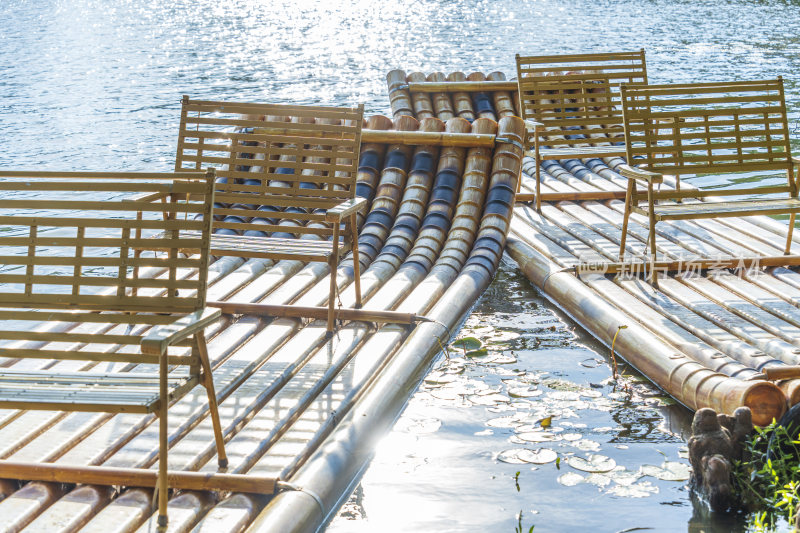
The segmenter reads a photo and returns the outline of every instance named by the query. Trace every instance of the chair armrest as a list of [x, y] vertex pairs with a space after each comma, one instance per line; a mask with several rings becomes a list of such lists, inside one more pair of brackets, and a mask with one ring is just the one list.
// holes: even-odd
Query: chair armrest
[[205, 308], [182, 317], [171, 324], [156, 326], [141, 342], [142, 353], [150, 355], [163, 355], [169, 346], [184, 339], [217, 321], [221, 316], [221, 309]]
[[355, 198], [346, 200], [338, 205], [327, 210], [325, 214], [325, 220], [328, 222], [339, 222], [345, 217], [361, 210], [366, 206], [367, 202], [366, 198], [356, 197]]
[[626, 178], [637, 180], [647, 183], [660, 184], [663, 180], [663, 176], [661, 173], [653, 172], [636, 167], [634, 167], [627, 165], [621, 165], [618, 168], [619, 173]]

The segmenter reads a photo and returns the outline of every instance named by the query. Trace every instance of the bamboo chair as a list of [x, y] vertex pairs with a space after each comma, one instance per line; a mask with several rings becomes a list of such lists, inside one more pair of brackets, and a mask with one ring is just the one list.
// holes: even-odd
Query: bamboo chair
[[[639, 86], [622, 86], [621, 91], [628, 162], [638, 166], [621, 166], [620, 172], [628, 181], [619, 257], [623, 260], [629, 216], [633, 212], [647, 216], [649, 221], [648, 240], [654, 265], [656, 260], [655, 226], [658, 221], [757, 215], [790, 214], [790, 219], [784, 253], [789, 255], [796, 213], [800, 208], [797, 182], [793, 171], [799, 160], [791, 156], [788, 123], [782, 78], [776, 80]], [[756, 171], [786, 172], [787, 180], [785, 184], [719, 190], [679, 189], [655, 192], [654, 186], [661, 183], [664, 174], [674, 175], [678, 181], [687, 174], [718, 174]], [[719, 201], [718, 197], [747, 196], [747, 199]], [[646, 191], [639, 192], [637, 182], [646, 185]], [[700, 201], [684, 202], [687, 198]], [[656, 204], [656, 199], [668, 202]], [[638, 205], [646, 199], [646, 206]]]
[[546, 160], [625, 156], [626, 152], [622, 142], [623, 130], [618, 86], [622, 84], [647, 83], [645, 53], [643, 49], [635, 52], [578, 54], [572, 55], [526, 56], [516, 55], [517, 76], [521, 115], [526, 124], [526, 147], [526, 155], [535, 158], [536, 197], [536, 210], [541, 211], [541, 163]]
[[355, 195], [364, 107], [348, 108], [200, 101], [183, 96], [175, 171], [183, 171], [210, 166], [217, 168], [214, 232], [210, 245], [212, 255], [328, 262], [331, 271], [326, 330], [330, 336], [334, 328], [334, 306], [337, 294], [336, 271], [340, 257], [352, 250], [357, 309], [361, 307], [360, 268], [358, 250], [357, 212], [366, 207], [367, 201]]
[[[18, 172], [0, 171], [0, 223], [4, 229], [0, 237], [0, 321], [0, 354], [5, 368], [0, 369], [0, 407], [8, 409], [157, 414], [159, 418], [159, 469], [150, 486], [158, 487], [159, 526], [167, 527], [168, 405], [199, 385], [205, 386], [221, 468], [227, 464], [204, 330], [221, 316], [219, 310], [205, 308], [208, 251], [214, 183], [214, 172], [173, 174]], [[62, 480], [124, 486], [148, 470], [69, 466], [77, 478]], [[58, 471], [59, 464], [10, 464], [0, 461], [0, 478], [36, 479], [25, 472]], [[182, 199], [164, 205], [119, 199], [131, 193], [179, 195]], [[140, 279], [133, 272], [137, 267], [154, 267], [164, 271], [159, 277]], [[59, 322], [78, 323], [74, 329], [57, 328]], [[179, 247], [194, 253], [186, 259], [178, 256]], [[179, 275], [188, 271], [197, 273], [193, 278]]]

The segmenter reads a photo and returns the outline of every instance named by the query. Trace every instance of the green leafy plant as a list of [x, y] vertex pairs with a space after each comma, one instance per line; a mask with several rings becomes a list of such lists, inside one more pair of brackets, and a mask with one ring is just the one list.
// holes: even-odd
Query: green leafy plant
[[795, 519], [795, 511], [800, 499], [800, 442], [784, 427], [774, 423], [763, 428], [755, 428], [756, 432], [746, 446], [743, 460], [734, 464], [733, 473], [735, 489], [741, 498], [744, 509], [750, 511], [748, 522], [752, 531], [772, 531], [782, 518], [792, 524]]

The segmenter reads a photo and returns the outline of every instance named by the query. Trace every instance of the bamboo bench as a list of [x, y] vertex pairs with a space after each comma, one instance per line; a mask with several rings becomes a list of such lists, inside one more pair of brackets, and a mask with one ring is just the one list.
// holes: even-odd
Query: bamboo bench
[[[205, 308], [214, 172], [177, 174], [17, 172], [4, 171], [0, 173], [0, 318], [4, 322], [0, 329], [0, 408], [121, 413], [155, 413], [159, 418], [159, 467], [157, 477], [149, 476], [151, 486], [157, 486], [159, 501], [159, 524], [166, 527], [168, 467], [167, 416], [169, 402], [178, 399], [199, 384], [206, 389], [220, 467], [227, 464], [204, 330], [221, 316], [219, 310]], [[94, 484], [124, 485], [147, 470], [128, 469], [131, 476], [109, 475], [109, 468], [76, 466], [77, 477], [61, 481], [78, 482], [88, 475]], [[0, 478], [35, 479], [44, 471], [57, 472], [59, 464], [27, 464], [0, 462]], [[176, 202], [161, 204], [126, 200], [131, 193], [176, 195]], [[161, 276], [137, 278], [140, 267], [159, 269]], [[191, 251], [190, 257], [179, 257], [179, 249]], [[72, 330], [58, 326], [76, 322]], [[169, 473], [170, 479], [183, 473]]]
[[[794, 167], [799, 161], [791, 155], [788, 123], [782, 78], [775, 80], [638, 86], [621, 86], [622, 106], [628, 162], [637, 166], [622, 166], [619, 172], [628, 179], [619, 257], [623, 261], [628, 221], [632, 212], [647, 216], [649, 221], [648, 243], [651, 247], [652, 261], [656, 261], [655, 225], [658, 221], [757, 215], [791, 214], [784, 253], [789, 255], [796, 213], [800, 210]], [[760, 172], [786, 172], [786, 183], [766, 186], [758, 185], [732, 189], [679, 189], [655, 192], [653, 186], [661, 183], [664, 174], [675, 176], [678, 181], [684, 175]], [[717, 197], [748, 196], [746, 200], [711, 201]], [[645, 191], [639, 191], [637, 181], [647, 186]], [[641, 200], [646, 200], [646, 206], [639, 206]], [[656, 200], [668, 202], [656, 204]], [[683, 202], [687, 199], [699, 201]]]
[[327, 262], [331, 271], [326, 330], [331, 334], [334, 327], [334, 305], [337, 291], [336, 274], [339, 258], [352, 250], [357, 308], [361, 306], [360, 271], [356, 213], [366, 207], [366, 200], [355, 195], [363, 116], [363, 105], [353, 108], [242, 103], [192, 100], [183, 96], [175, 171], [182, 171], [213, 167], [217, 169], [215, 216], [210, 246], [212, 255]]
[[626, 156], [625, 148], [622, 144], [623, 128], [618, 86], [622, 84], [647, 83], [645, 53], [643, 49], [636, 52], [602, 53], [567, 55], [527, 56], [516, 55], [517, 76], [521, 115], [527, 126], [526, 141], [526, 154], [535, 158], [536, 197], [536, 209], [541, 211], [540, 168], [542, 161], [580, 158]]

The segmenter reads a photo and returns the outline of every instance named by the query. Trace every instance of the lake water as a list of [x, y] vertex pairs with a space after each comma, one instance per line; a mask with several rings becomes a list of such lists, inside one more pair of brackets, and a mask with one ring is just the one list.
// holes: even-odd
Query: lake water
[[[790, 116], [795, 126], [800, 112], [800, 1], [438, 1], [372, 2], [169, 0], [0, 1], [0, 169], [172, 170], [181, 97], [309, 104], [366, 104], [368, 114], [390, 114], [384, 75], [395, 67], [411, 71], [513, 72], [515, 52], [533, 54], [647, 49], [648, 74], [652, 83], [785, 77]], [[734, 531], [744, 529], [742, 518], [710, 518], [693, 506], [684, 482], [634, 475], [646, 464], [652, 474], [666, 462], [679, 462], [689, 415], [631, 373], [622, 388], [611, 383], [607, 353], [558, 317], [511, 265], [506, 265], [467, 323], [470, 332], [491, 347], [486, 358], [465, 358], [452, 353], [418, 391], [395, 430], [382, 443], [359, 488], [330, 527], [330, 531], [530, 531], [633, 531]], [[615, 475], [590, 475], [565, 464], [571, 454], [585, 456], [591, 452], [616, 461]], [[563, 462], [517, 463], [512, 450], [520, 448], [553, 449]], [[544, 413], [544, 405], [560, 411], [548, 438], [523, 429]]]

